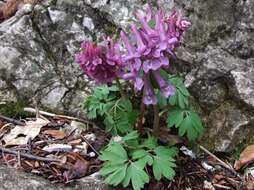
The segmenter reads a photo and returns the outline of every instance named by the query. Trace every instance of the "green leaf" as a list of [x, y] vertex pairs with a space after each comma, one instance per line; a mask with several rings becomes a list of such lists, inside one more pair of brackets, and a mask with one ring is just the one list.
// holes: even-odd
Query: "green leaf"
[[119, 89], [117, 85], [113, 85], [109, 87], [109, 90], [114, 92], [119, 91]]
[[167, 104], [167, 99], [165, 97], [161, 96], [160, 92], [159, 90], [156, 94], [156, 95], [158, 102], [159, 108], [164, 108]]
[[134, 126], [136, 122], [139, 115], [139, 112], [137, 110], [133, 110], [130, 112], [128, 112], [128, 117], [127, 115], [128, 119], [128, 120], [131, 126]]
[[181, 136], [185, 135], [185, 134], [187, 131], [190, 126], [191, 128], [192, 123], [191, 119], [188, 115], [187, 118], [186, 116], [179, 127], [179, 135]]
[[185, 96], [190, 96], [190, 94], [187, 89], [183, 84], [180, 89], [179, 87], [179, 91]]
[[163, 79], [166, 80], [169, 78], [169, 74], [164, 70], [162, 69], [158, 70], [160, 71], [160, 74]]
[[111, 132], [112, 135], [119, 135], [121, 136], [133, 131], [133, 127], [136, 122], [137, 116], [138, 118], [138, 113], [137, 111], [132, 109], [132, 105], [129, 99], [123, 98], [107, 103], [104, 109], [105, 110], [107, 110], [103, 113], [107, 116], [106, 117], [103, 122], [108, 132]]
[[116, 96], [116, 93], [112, 91], [111, 90], [111, 89], [115, 90], [113, 86], [111, 87], [103, 86], [99, 86], [95, 88], [92, 95], [86, 98], [85, 102], [84, 103], [84, 108], [87, 114], [87, 117], [90, 119], [94, 119], [98, 117], [99, 116], [104, 116], [104, 115], [114, 104]]
[[194, 112], [190, 112], [190, 116], [192, 120], [193, 123], [193, 127], [200, 133], [204, 132], [203, 131], [203, 127], [202, 122], [198, 114]]
[[170, 148], [163, 146], [158, 146], [155, 150], [154, 149], [155, 153], [161, 157], [165, 156], [168, 157], [173, 157], [177, 156], [178, 152], [178, 149], [175, 147], [170, 147]]
[[146, 138], [142, 144], [142, 148], [143, 147], [150, 149], [153, 149], [158, 146], [158, 145], [157, 141], [155, 137], [149, 135], [147, 139]]
[[189, 141], [193, 141], [198, 138], [199, 135], [197, 131], [195, 130], [187, 130], [187, 137]]
[[145, 164], [152, 165], [153, 161], [153, 159], [151, 155], [145, 150], [143, 149], [139, 149], [141, 150], [135, 150], [132, 154], [132, 159], [134, 160], [138, 159], [142, 159], [144, 163]]
[[169, 128], [175, 126], [175, 127], [179, 127], [179, 126], [182, 122], [184, 118], [184, 115], [182, 110], [175, 108], [173, 109], [168, 112], [167, 125]]
[[123, 182], [123, 186], [126, 187], [130, 182], [131, 181], [133, 189], [135, 190], [139, 190], [144, 187], [144, 184], [149, 182], [149, 177], [145, 171], [144, 170], [144, 162], [142, 160], [138, 160], [140, 161], [133, 162], [132, 161], [127, 170], [127, 173]]
[[170, 97], [169, 102], [170, 104], [174, 106], [175, 105], [177, 104], [177, 93], [178, 95], [177, 89], [174, 95]]
[[192, 111], [186, 111], [185, 110], [186, 116], [183, 120], [179, 126], [179, 135], [182, 136], [186, 134], [189, 141], [194, 141], [196, 139], [202, 134], [203, 130], [202, 122], [200, 118], [197, 113], [196, 113]]
[[123, 141], [127, 141], [137, 139], [139, 136], [138, 131], [133, 131], [131, 132], [122, 138]]
[[190, 95], [187, 89], [184, 84], [182, 79], [179, 77], [173, 76], [169, 76], [169, 82], [175, 86], [175, 90], [176, 90], [174, 95], [170, 97], [169, 102], [170, 104], [174, 106], [178, 106], [183, 109], [187, 108], [189, 105], [188, 97], [190, 96]]
[[97, 112], [96, 111], [98, 110], [94, 109], [90, 109], [92, 110], [87, 113], [87, 118], [90, 119], [95, 119], [97, 116]]
[[112, 162], [108, 162], [104, 163], [104, 164], [101, 170], [100, 169], [100, 174], [103, 176], [105, 176], [111, 173], [112, 173], [122, 166], [122, 163], [118, 164], [116, 164]]
[[175, 159], [173, 158], [177, 153], [175, 148], [167, 148], [162, 146], [158, 146], [154, 151], [156, 155], [152, 157], [154, 158], [152, 167], [154, 176], [156, 180], [160, 180], [162, 177], [163, 176], [168, 179], [173, 179], [175, 172], [173, 168], [176, 166], [174, 162], [175, 162]]
[[126, 151], [121, 144], [116, 142], [111, 142], [105, 150], [101, 151], [101, 155], [100, 155], [99, 159], [103, 161], [108, 161], [112, 160], [116, 163], [114, 164], [118, 164], [126, 162], [128, 159], [127, 153]]
[[113, 117], [111, 115], [107, 115], [104, 120], [103, 123], [104, 123], [106, 127], [106, 131], [109, 132], [111, 132], [113, 135], [117, 135], [117, 132], [114, 126], [115, 126], [114, 123]]
[[177, 93], [177, 98], [179, 107], [183, 109], [185, 108], [185, 101], [184, 100], [185, 98], [181, 93]]
[[129, 112], [133, 111], [132, 110], [132, 104], [130, 100], [125, 98], [122, 98], [119, 103], [119, 107], [120, 107], [125, 110]]
[[113, 173], [112, 171], [112, 174], [108, 176], [105, 180], [106, 183], [112, 185], [116, 186], [117, 185], [121, 183], [125, 177], [127, 168], [127, 164], [124, 165], [120, 167], [120, 165], [116, 170], [115, 169]]

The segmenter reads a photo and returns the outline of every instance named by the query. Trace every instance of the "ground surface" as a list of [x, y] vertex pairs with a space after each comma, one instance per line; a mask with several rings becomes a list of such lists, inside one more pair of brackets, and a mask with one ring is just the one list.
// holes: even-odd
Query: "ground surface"
[[[41, 129], [34, 139], [29, 139], [26, 145], [20, 144], [20, 140], [28, 133], [19, 134], [10, 141], [7, 141], [8, 134], [13, 133], [19, 124], [25, 124], [24, 120], [19, 120], [3, 117], [0, 121], [0, 140], [2, 144], [0, 147], [0, 184], [2, 184], [2, 189], [45, 189], [44, 185], [49, 189], [94, 189], [105, 190], [109, 188], [104, 184], [102, 179], [96, 174], [101, 166], [102, 163], [98, 160], [97, 155], [98, 151], [109, 141], [110, 136], [105, 133], [94, 124], [83, 120], [80, 122], [74, 122], [68, 118], [61, 117], [41, 117], [45, 121], [49, 121]], [[150, 184], [146, 185], [145, 189], [152, 190], [164, 190], [162, 189], [183, 190], [188, 189], [199, 190], [206, 189], [210, 190], [231, 189], [253, 189], [253, 177], [249, 175], [237, 173], [233, 170], [228, 169], [211, 156], [204, 155], [199, 158], [193, 158], [181, 152], [177, 161], [176, 175], [173, 181], [164, 181], [158, 182], [152, 179]], [[32, 122], [34, 128], [38, 125], [38, 118], [30, 118], [25, 122]], [[225, 157], [222, 153], [220, 156], [225, 162], [230, 161], [229, 157]], [[29, 127], [27, 124], [23, 127]]]

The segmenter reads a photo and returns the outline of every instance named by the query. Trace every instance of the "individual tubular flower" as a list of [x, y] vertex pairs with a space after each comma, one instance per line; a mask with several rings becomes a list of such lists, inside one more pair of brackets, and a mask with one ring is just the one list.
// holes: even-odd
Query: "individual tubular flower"
[[167, 97], [174, 95], [175, 91], [174, 87], [166, 81], [161, 77], [159, 71], [153, 71], [153, 75], [158, 84], [160, 91], [163, 97], [164, 96], [165, 98], [169, 98]]
[[174, 94], [174, 88], [163, 79], [160, 75], [159, 70], [169, 68], [169, 57], [175, 58], [174, 49], [179, 46], [182, 34], [189, 27], [190, 23], [183, 19], [181, 15], [175, 12], [169, 17], [165, 16], [162, 10], [158, 10], [156, 14], [153, 14], [149, 6], [146, 16], [140, 13], [136, 14], [138, 19], [142, 26], [139, 28], [133, 24], [130, 25], [131, 32], [128, 37], [125, 32], [122, 31], [120, 35], [126, 50], [123, 56], [125, 67], [125, 71], [128, 71], [122, 77], [125, 79], [132, 80], [135, 88], [138, 91], [144, 90], [144, 96], [143, 100], [146, 105], [153, 104], [155, 103], [156, 98], [153, 93], [153, 88], [150, 84], [149, 79], [151, 74], [153, 75], [163, 96], [168, 97]]
[[155, 95], [154, 96], [154, 92], [149, 80], [148, 76], [146, 74], [144, 77], [144, 90], [143, 99], [143, 103], [147, 105], [153, 105], [157, 104], [157, 99]]
[[89, 76], [91, 78], [97, 83], [102, 84], [111, 84], [114, 79], [119, 76], [119, 74], [121, 71], [122, 66], [121, 62], [121, 58], [118, 46], [118, 44], [113, 43], [112, 39], [108, 39], [107, 41], [106, 39], [106, 45], [102, 45], [98, 46], [94, 44], [91, 42], [86, 41], [81, 44], [82, 51], [78, 54], [76, 56], [76, 61], [81, 67], [85, 74]]

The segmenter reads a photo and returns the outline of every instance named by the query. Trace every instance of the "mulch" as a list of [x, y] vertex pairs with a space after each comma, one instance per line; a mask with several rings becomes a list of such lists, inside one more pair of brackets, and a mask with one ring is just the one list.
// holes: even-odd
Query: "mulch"
[[[25, 145], [5, 146], [3, 138], [15, 125], [9, 122], [15, 123], [24, 122], [23, 120], [17, 120], [9, 118], [0, 117], [0, 164], [4, 164], [28, 172], [41, 176], [49, 180], [53, 183], [62, 183], [67, 184], [85, 176], [91, 175], [99, 170], [102, 164], [97, 155], [101, 148], [109, 142], [110, 136], [91, 122], [84, 123], [86, 127], [82, 130], [72, 127], [72, 120], [64, 118], [50, 117], [46, 117], [50, 122], [45, 126], [41, 128], [41, 131], [37, 137], [30, 141]], [[201, 158], [192, 158], [180, 152], [177, 162], [176, 175], [173, 181], [162, 180], [159, 182], [152, 179], [150, 183], [146, 185], [144, 189], [151, 190], [201, 190], [205, 189], [210, 190], [223, 190], [227, 189], [238, 190], [249, 190], [254, 189], [253, 177], [249, 175], [236, 173], [222, 166], [217, 160], [207, 154]], [[69, 145], [72, 149], [65, 150], [57, 149], [51, 152], [45, 151], [45, 147], [56, 145]], [[63, 132], [57, 134], [52, 134], [47, 132], [59, 130]], [[35, 118], [31, 118], [28, 120], [35, 120]]]

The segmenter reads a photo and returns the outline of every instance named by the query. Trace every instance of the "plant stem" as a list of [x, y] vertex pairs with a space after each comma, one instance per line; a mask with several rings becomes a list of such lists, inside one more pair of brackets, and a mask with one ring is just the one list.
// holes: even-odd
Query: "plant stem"
[[118, 78], [116, 78], [116, 81], [117, 85], [119, 88], [122, 99], [123, 98], [125, 97], [125, 94], [121, 84]]
[[139, 116], [137, 129], [141, 132], [143, 125], [143, 121], [145, 110], [145, 104], [143, 102], [143, 98], [142, 98], [140, 106], [140, 116]]
[[153, 105], [154, 115], [153, 130], [154, 134], [157, 134], [159, 130], [159, 112], [158, 105]]

